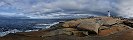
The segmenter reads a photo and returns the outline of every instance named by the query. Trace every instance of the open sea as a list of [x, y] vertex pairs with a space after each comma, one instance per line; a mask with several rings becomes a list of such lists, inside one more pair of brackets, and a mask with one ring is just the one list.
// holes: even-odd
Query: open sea
[[57, 24], [61, 21], [65, 21], [67, 19], [0, 19], [0, 36], [4, 36], [10, 33], [23, 32], [37, 31], [39, 30], [46, 29], [55, 24]]

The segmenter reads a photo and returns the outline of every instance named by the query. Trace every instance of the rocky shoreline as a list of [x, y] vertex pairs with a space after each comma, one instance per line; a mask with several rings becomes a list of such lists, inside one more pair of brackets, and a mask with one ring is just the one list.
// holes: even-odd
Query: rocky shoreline
[[133, 21], [130, 19], [115, 17], [88, 17], [90, 18], [85, 18], [70, 20], [69, 21], [61, 22], [58, 24], [52, 26], [51, 28], [44, 30], [29, 32], [23, 32], [13, 33], [15, 34], [11, 33], [3, 37], [0, 37], [0, 40], [133, 40], [133, 28], [132, 30], [133, 25]]

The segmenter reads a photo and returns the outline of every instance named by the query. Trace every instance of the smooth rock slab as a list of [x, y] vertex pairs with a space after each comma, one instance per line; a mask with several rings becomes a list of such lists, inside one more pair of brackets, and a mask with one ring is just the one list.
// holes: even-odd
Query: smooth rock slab
[[72, 32], [61, 30], [63, 29], [56, 29], [58, 30], [54, 30], [44, 34], [44, 35], [41, 36], [43, 37], [52, 36], [61, 34], [72, 35]]
[[119, 32], [126, 30], [130, 29], [129, 28], [128, 26], [122, 24], [119, 24], [111, 26], [111, 28], [110, 29], [100, 30], [99, 29], [99, 34], [97, 35], [102, 36], [106, 36]]
[[77, 27], [78, 23], [79, 24], [81, 23], [78, 21], [76, 21], [72, 20], [74, 21], [69, 21], [64, 23], [62, 26], [65, 28], [72, 28]]
[[84, 34], [83, 31], [72, 31], [73, 35], [76, 36], [81, 37], [88, 36]]
[[78, 28], [82, 30], [86, 30], [92, 32], [94, 32], [98, 34], [98, 29], [100, 26], [100, 24], [99, 23], [91, 22], [83, 21], [85, 22], [80, 23], [77, 28]]
[[64, 28], [61, 30], [68, 31], [77, 31], [79, 29], [73, 28]]

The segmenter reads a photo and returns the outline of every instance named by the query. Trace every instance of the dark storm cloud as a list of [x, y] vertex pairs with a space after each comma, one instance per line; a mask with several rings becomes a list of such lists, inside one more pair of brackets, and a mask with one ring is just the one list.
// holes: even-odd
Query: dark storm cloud
[[132, 8], [132, 4], [131, 4], [133, 1], [131, 0], [37, 0], [39, 1], [35, 0], [5, 0], [1, 2], [0, 3], [1, 3], [0, 6], [7, 5], [11, 5], [7, 7], [12, 7], [17, 9], [20, 15], [21, 14], [22, 14], [29, 17], [34, 18], [64, 18], [66, 16], [72, 17], [72, 16], [76, 17], [81, 16], [105, 16], [107, 15], [107, 11], [111, 11], [111, 15], [116, 16], [124, 16], [128, 17], [130, 15], [128, 14], [133, 14], [133, 12], [131, 12]]

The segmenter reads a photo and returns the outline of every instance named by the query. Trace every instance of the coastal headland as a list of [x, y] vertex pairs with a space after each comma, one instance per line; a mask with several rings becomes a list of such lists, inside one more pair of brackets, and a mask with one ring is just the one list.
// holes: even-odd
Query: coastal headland
[[52, 27], [44, 30], [42, 30], [29, 32], [25, 32], [11, 33], [5, 36], [1, 37], [0, 36], [0, 40], [133, 40], [133, 28], [132, 30], [133, 24], [133, 20], [131, 19], [124, 18], [118, 17], [89, 17], [87, 18], [83, 18], [75, 19], [63, 22], [61, 22], [58, 24], [51, 26]]

